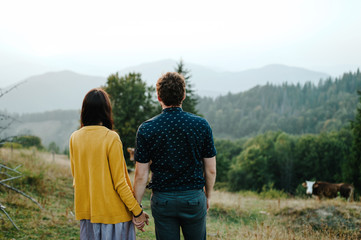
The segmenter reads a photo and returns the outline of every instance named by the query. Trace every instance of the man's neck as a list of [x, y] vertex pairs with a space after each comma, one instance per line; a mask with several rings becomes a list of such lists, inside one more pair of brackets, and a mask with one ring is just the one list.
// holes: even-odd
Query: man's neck
[[183, 105], [171, 106], [167, 106], [163, 104], [161, 105], [162, 107], [162, 109], [171, 108], [179, 107], [180, 109], [182, 106]]

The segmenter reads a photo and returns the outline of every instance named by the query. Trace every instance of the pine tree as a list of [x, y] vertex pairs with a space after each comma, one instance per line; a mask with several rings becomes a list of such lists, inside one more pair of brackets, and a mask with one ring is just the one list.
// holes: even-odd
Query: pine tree
[[182, 75], [183, 75], [184, 78], [186, 83], [186, 97], [184, 101], [183, 100], [182, 108], [184, 111], [199, 115], [198, 110], [197, 112], [196, 105], [198, 104], [198, 100], [193, 89], [193, 85], [191, 84], [190, 79], [193, 76], [190, 74], [190, 70], [189, 70], [185, 68], [183, 60], [182, 59], [177, 63], [177, 68], [176, 66], [175, 71]]

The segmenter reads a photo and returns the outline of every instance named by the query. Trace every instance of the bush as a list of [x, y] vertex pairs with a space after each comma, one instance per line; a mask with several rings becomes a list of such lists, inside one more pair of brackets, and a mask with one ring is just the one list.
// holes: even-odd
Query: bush
[[226, 182], [215, 182], [214, 189], [217, 190], [222, 190], [227, 191], [229, 188], [229, 184]]
[[19, 149], [24, 147], [21, 145], [22, 144], [12, 142], [6, 142], [1, 146], [3, 147], [8, 148]]
[[31, 147], [35, 147], [40, 150], [44, 148], [41, 143], [41, 139], [39, 137], [35, 136], [27, 135], [23, 135], [25, 136], [17, 136], [13, 138], [12, 142], [14, 143], [18, 143], [22, 145], [23, 147], [27, 148]]
[[270, 184], [265, 185], [262, 187], [262, 191], [260, 193], [260, 197], [264, 199], [273, 199], [286, 198], [288, 197], [287, 193], [286, 193], [282, 190], [278, 190], [273, 188], [274, 184], [272, 183], [268, 183]]

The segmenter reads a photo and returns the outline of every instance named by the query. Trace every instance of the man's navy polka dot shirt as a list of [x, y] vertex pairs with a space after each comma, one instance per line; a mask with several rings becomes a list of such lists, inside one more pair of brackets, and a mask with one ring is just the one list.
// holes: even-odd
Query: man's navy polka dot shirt
[[197, 189], [202, 189], [206, 183], [203, 174], [203, 158], [210, 158], [216, 155], [211, 128], [206, 120], [191, 113], [185, 112], [179, 107], [164, 108], [162, 113], [147, 121], [141, 124], [137, 132], [135, 155], [135, 161], [142, 163], [147, 163], [152, 161], [150, 167], [152, 174], [152, 179], [148, 186], [155, 191], [177, 191]]

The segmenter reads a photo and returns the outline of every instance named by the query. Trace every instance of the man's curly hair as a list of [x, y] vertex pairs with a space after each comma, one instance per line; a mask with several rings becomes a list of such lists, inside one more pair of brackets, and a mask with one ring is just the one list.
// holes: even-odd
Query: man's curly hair
[[186, 88], [185, 90], [185, 82], [184, 77], [180, 74], [176, 72], [166, 72], [168, 73], [162, 75], [158, 80], [156, 85], [157, 91], [158, 96], [166, 106], [177, 106], [181, 105], [183, 100], [184, 100]]

